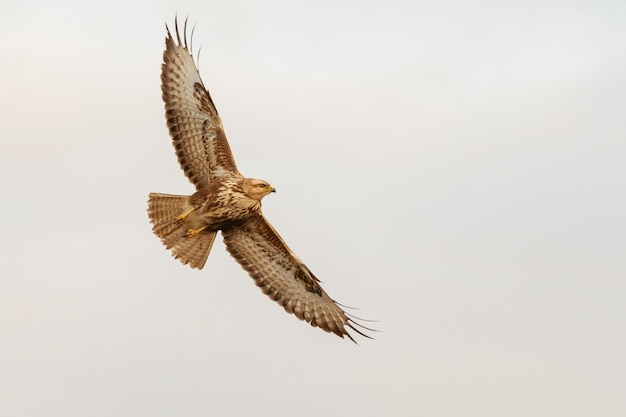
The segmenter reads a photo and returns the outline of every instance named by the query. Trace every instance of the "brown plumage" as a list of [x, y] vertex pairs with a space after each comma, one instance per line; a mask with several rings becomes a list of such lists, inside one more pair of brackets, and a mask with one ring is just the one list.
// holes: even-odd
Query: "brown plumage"
[[167, 123], [181, 168], [197, 190], [190, 196], [153, 193], [149, 194], [148, 211], [154, 232], [177, 259], [193, 268], [203, 269], [218, 231], [222, 233], [227, 250], [251, 276], [264, 293], [284, 307], [286, 311], [328, 332], [354, 340], [348, 332], [348, 328], [368, 338], [357, 326], [367, 330], [348, 314], [322, 289], [318, 280], [296, 254], [295, 255], [261, 213], [261, 199], [276, 189], [263, 180], [246, 178], [238, 171], [217, 111], [208, 91], [203, 84], [186, 41], [186, 23], [182, 39], [176, 22], [175, 40], [168, 28], [161, 76]]

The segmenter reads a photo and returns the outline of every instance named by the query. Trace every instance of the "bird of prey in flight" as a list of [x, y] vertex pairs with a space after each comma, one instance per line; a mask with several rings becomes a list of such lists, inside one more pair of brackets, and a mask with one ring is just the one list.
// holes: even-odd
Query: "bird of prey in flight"
[[190, 196], [150, 193], [148, 204], [148, 213], [154, 232], [177, 259], [193, 268], [203, 268], [218, 232], [221, 231], [226, 248], [232, 256], [249, 274], [265, 294], [282, 306], [288, 312], [307, 322], [328, 332], [354, 340], [348, 329], [370, 339], [364, 332], [369, 329], [360, 324], [326, 293], [313, 273], [287, 245], [263, 215], [261, 208], [262, 198], [275, 191], [274, 187], [264, 180], [244, 177], [237, 168], [219, 116], [210, 94], [202, 82], [187, 41], [186, 21], [182, 36], [175, 21], [175, 37], [167, 27], [166, 47], [163, 56], [161, 79], [167, 124], [179, 163], [186, 176], [197, 190]]

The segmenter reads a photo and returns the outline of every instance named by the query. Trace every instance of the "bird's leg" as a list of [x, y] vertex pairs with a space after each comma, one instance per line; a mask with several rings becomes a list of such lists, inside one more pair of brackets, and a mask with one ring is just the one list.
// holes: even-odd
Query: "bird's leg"
[[194, 210], [195, 212], [195, 208], [192, 208], [187, 211], [179, 215], [175, 218], [175, 222], [178, 223], [182, 223]]
[[187, 234], [186, 232], [186, 237], [192, 237], [196, 235], [206, 229], [209, 226], [204, 226], [198, 229], [188, 229]]

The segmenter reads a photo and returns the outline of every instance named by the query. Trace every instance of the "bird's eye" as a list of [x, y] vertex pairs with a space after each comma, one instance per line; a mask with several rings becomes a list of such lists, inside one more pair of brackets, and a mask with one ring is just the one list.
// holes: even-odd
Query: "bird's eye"
[[265, 188], [266, 186], [266, 184], [259, 184], [260, 189], [261, 188]]

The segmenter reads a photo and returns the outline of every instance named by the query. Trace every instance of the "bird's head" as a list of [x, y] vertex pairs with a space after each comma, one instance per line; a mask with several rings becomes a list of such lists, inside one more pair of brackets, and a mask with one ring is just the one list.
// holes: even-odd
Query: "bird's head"
[[275, 188], [265, 181], [258, 179], [245, 179], [243, 185], [243, 190], [245, 195], [252, 199], [260, 201], [264, 197], [270, 193], [276, 192]]

